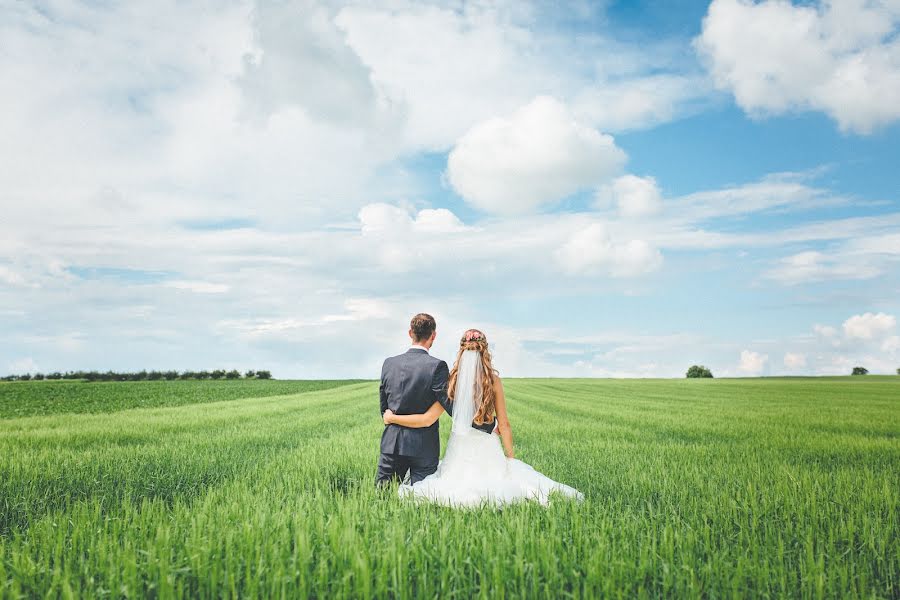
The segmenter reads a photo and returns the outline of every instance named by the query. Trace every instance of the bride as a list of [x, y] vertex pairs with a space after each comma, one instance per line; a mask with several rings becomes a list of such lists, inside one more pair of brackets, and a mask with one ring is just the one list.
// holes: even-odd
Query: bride
[[[556, 482], [540, 473], [527, 464], [514, 458], [513, 442], [502, 383], [492, 364], [485, 334], [470, 328], [462, 337], [456, 361], [449, 375], [448, 396], [453, 405], [452, 415], [453, 425], [446, 452], [435, 473], [411, 485], [400, 485], [400, 496], [419, 498], [451, 506], [477, 506], [483, 504], [501, 505], [516, 501], [532, 499], [547, 505], [552, 491], [583, 500], [583, 495], [572, 487]], [[436, 402], [425, 414], [397, 415], [388, 409], [384, 414], [384, 423], [414, 428], [428, 427], [438, 419], [444, 409]], [[499, 437], [491, 433], [496, 427]]]

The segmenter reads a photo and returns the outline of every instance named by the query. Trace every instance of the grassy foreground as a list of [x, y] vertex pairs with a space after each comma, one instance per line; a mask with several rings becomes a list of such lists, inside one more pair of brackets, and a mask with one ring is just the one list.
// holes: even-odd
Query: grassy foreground
[[586, 493], [585, 503], [558, 501], [547, 509], [528, 504], [502, 510], [459, 511], [407, 504], [372, 488], [380, 431], [376, 382], [300, 394], [93, 414], [68, 414], [0, 420], [0, 597], [423, 597], [823, 597], [898, 598], [900, 589], [900, 378], [868, 378], [731, 380], [508, 380], [506, 384], [519, 458]]

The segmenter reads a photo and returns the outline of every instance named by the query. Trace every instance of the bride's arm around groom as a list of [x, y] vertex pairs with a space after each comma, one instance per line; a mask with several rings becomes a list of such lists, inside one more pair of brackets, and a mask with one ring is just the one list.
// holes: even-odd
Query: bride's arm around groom
[[415, 428], [421, 428], [430, 426], [439, 419], [440, 415], [444, 412], [444, 408], [440, 403], [436, 401], [427, 412], [421, 414], [399, 415], [395, 415], [389, 408], [383, 413], [384, 425], [394, 424], [406, 427]]

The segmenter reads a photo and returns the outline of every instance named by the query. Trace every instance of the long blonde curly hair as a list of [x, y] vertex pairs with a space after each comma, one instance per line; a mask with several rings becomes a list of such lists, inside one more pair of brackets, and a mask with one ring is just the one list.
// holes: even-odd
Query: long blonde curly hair
[[495, 408], [494, 377], [499, 375], [498, 371], [492, 367], [491, 357], [486, 336], [480, 331], [476, 329], [469, 329], [463, 335], [460, 341], [460, 347], [453, 367], [449, 374], [448, 389], [448, 397], [452, 401], [455, 396], [459, 362], [463, 352], [467, 350], [474, 350], [480, 352], [483, 378], [481, 388], [483, 397], [479, 408], [474, 417], [473, 421], [479, 425], [493, 421], [496, 412]]

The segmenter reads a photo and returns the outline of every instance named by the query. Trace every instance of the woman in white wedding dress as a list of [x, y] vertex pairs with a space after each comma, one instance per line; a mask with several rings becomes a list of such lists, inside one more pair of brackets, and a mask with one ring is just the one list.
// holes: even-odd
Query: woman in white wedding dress
[[[399, 492], [401, 496], [419, 498], [450, 506], [469, 507], [485, 504], [500, 505], [523, 500], [535, 500], [545, 505], [549, 502], [551, 491], [581, 500], [584, 496], [572, 487], [554, 481], [514, 457], [513, 442], [502, 383], [492, 364], [485, 334], [471, 328], [462, 336], [459, 353], [448, 380], [448, 396], [452, 404], [453, 426], [445, 454], [435, 473], [412, 485], [400, 485]], [[427, 413], [415, 415], [395, 415], [389, 409], [384, 415], [384, 423], [416, 428], [429, 426], [439, 418], [443, 408], [437, 402]], [[496, 428], [500, 437], [491, 432]]]

